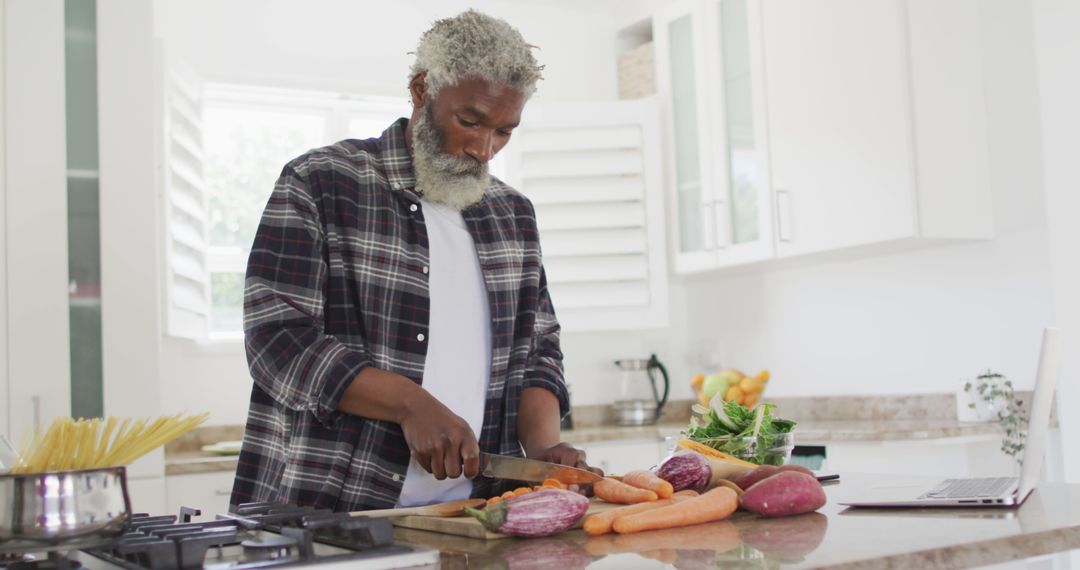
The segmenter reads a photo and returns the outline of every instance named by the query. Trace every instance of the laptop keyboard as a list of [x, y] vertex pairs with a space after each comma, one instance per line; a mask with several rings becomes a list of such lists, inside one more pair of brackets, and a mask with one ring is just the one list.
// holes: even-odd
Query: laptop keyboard
[[1002, 496], [1005, 492], [1017, 484], [1018, 479], [1014, 477], [1000, 477], [996, 478], [981, 478], [947, 479], [933, 489], [922, 495], [918, 499], [948, 499], [971, 498], [990, 498]]

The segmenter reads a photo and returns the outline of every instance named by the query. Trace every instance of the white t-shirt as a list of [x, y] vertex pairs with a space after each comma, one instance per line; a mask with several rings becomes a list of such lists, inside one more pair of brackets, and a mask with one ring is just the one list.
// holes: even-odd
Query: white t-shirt
[[[460, 212], [443, 205], [422, 201], [429, 245], [430, 261], [429, 271], [430, 317], [427, 352], [422, 382], [423, 388], [468, 423], [478, 438], [481, 430], [488, 383], [491, 371], [491, 335], [490, 312], [486, 287], [473, 241]], [[411, 459], [397, 506], [414, 506], [468, 498], [472, 490], [472, 481], [463, 476], [453, 479], [437, 480], [415, 461]]]

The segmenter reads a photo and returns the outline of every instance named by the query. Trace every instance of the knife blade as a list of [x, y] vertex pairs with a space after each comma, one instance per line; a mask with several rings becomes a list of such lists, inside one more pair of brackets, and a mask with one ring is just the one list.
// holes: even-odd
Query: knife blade
[[547, 479], [554, 479], [566, 484], [584, 484], [598, 481], [603, 478], [587, 470], [538, 460], [481, 452], [482, 474], [487, 477], [532, 482], [541, 482]]

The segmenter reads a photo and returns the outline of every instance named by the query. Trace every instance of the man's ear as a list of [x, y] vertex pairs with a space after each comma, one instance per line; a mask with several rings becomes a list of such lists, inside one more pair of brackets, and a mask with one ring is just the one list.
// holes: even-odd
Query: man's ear
[[427, 97], [426, 76], [426, 72], [420, 72], [413, 76], [409, 83], [409, 88], [412, 104], [416, 109], [422, 107], [425, 102]]

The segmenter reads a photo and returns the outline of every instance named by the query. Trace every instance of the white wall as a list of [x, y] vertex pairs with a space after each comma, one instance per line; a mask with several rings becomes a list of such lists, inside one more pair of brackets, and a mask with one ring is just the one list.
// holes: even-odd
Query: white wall
[[[1035, 49], [1038, 62], [1038, 81], [1041, 109], [1042, 146], [1047, 206], [1055, 323], [1063, 329], [1062, 369], [1059, 384], [1059, 405], [1064, 449], [1076, 449], [1080, 441], [1080, 423], [1075, 414], [1063, 412], [1075, 410], [1080, 400], [1080, 269], [1080, 257], [1076, 252], [1080, 239], [1080, 226], [1076, 223], [1080, 210], [1080, 163], [1077, 159], [1076, 133], [1080, 132], [1080, 112], [1076, 105], [1080, 97], [1080, 4], [1074, 0], [1034, 0]], [[1080, 482], [1080, 454], [1070, 453], [1064, 457], [1065, 479], [1072, 482]]]
[[9, 389], [0, 408], [0, 424], [7, 424], [17, 438], [37, 419], [44, 425], [53, 417], [70, 415], [70, 367], [68, 321], [67, 205], [64, 78], [64, 6], [62, 0], [10, 0], [4, 2], [3, 62], [4, 168], [4, 217], [0, 222], [6, 235], [6, 327], [11, 333], [7, 340], [7, 369]]
[[[0, 230], [0, 393], [6, 402], [10, 401], [8, 374], [8, 354], [7, 283], [6, 194], [5, 176], [0, 174], [0, 219], [4, 223]], [[5, 172], [5, 145], [6, 133], [4, 120], [5, 64], [5, 38], [4, 19], [5, 5], [0, 3], [0, 172]], [[9, 423], [9, 413], [6, 406], [0, 406], [0, 434], [10, 439], [12, 435]]]
[[616, 87], [612, 20], [608, 1], [561, 1], [529, 2], [517, 0], [408, 0], [389, 2], [361, 2], [341, 0], [155, 0], [156, 28], [168, 47], [183, 56], [208, 81], [237, 82], [307, 89], [321, 89], [406, 97], [407, 74], [418, 39], [433, 21], [473, 8], [507, 20], [521, 31], [526, 40], [540, 48], [535, 55], [546, 66], [536, 99], [549, 101], [615, 99]]
[[963, 380], [991, 368], [1012, 377], [1022, 389], [1032, 386], [1041, 328], [1052, 321], [1050, 261], [1046, 248], [1045, 212], [1039, 149], [1039, 122], [1030, 5], [1009, 0], [988, 0], [981, 3], [989, 151], [997, 237], [992, 241], [931, 248], [903, 253], [727, 276], [717, 275], [689, 286], [690, 337], [703, 349], [718, 350], [726, 365], [751, 370], [770, 368], [774, 374], [767, 393], [776, 396], [954, 392]]

